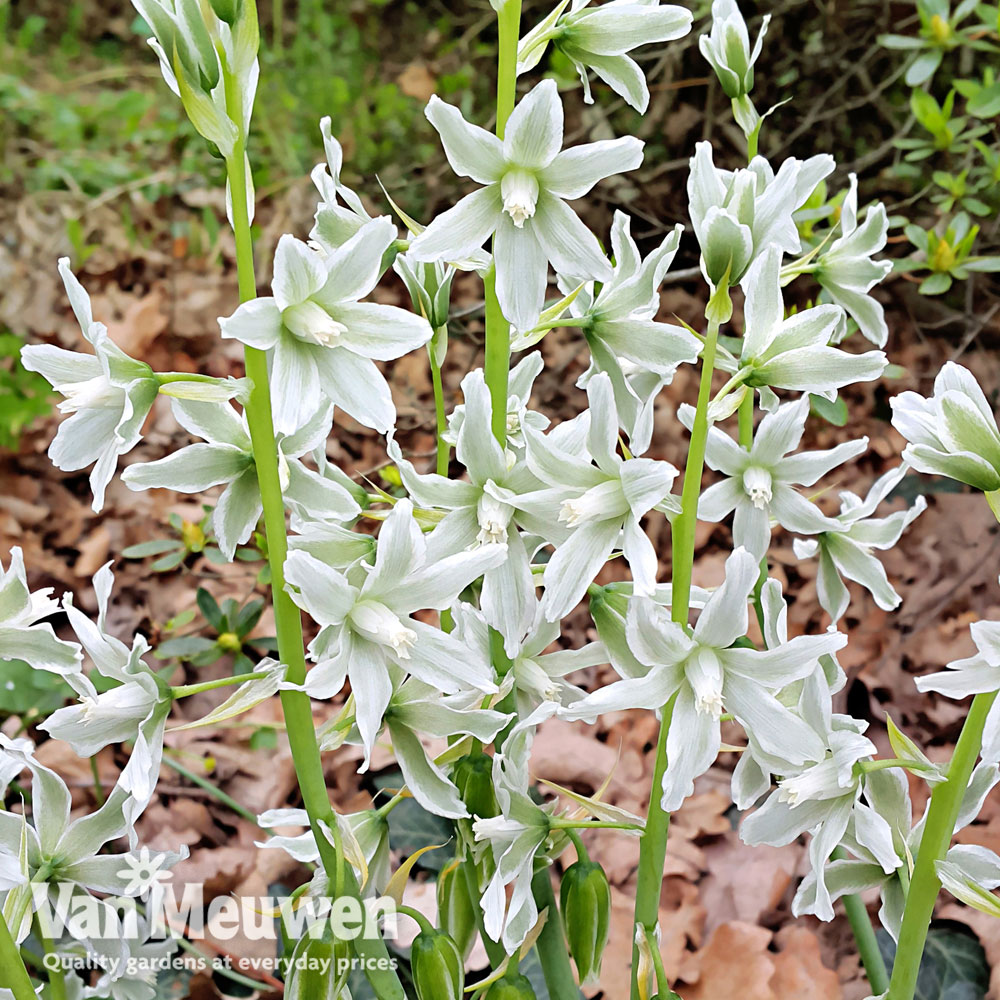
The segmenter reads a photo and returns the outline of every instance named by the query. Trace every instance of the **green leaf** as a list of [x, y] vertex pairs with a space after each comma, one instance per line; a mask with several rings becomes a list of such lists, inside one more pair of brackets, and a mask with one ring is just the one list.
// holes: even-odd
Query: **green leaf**
[[232, 628], [241, 638], [248, 634], [257, 624], [265, 607], [264, 599], [256, 599], [247, 603], [237, 614]]
[[215, 641], [204, 637], [194, 636], [186, 636], [169, 639], [159, 645], [153, 655], [158, 659], [169, 659], [175, 657], [186, 659], [216, 647]]
[[166, 572], [177, 568], [182, 562], [186, 555], [186, 551], [182, 546], [175, 551], [159, 559], [152, 563], [150, 568], [156, 572]]
[[154, 555], [158, 555], [169, 552], [174, 552], [179, 549], [183, 551], [183, 544], [174, 539], [157, 539], [136, 544], [125, 548], [122, 552], [123, 558], [138, 559]]
[[925, 295], [931, 295], [942, 294], [950, 289], [952, 282], [951, 275], [941, 272], [930, 274], [922, 283], [919, 289], [919, 293]]
[[196, 594], [196, 603], [203, 616], [217, 632], [224, 631], [223, 615], [216, 600], [205, 588], [199, 587]]
[[[919, 970], [914, 1000], [984, 1000], [989, 983], [989, 969], [984, 950], [978, 939], [963, 925], [951, 922], [943, 922], [929, 931]], [[895, 943], [883, 929], [877, 932], [879, 946], [890, 970], [895, 954]]]
[[1000, 114], [1000, 81], [988, 87], [983, 87], [972, 97], [967, 101], [967, 112], [980, 118], [992, 118]]
[[47, 671], [37, 670], [22, 660], [0, 660], [0, 704], [4, 713], [22, 714], [34, 711], [42, 715], [48, 715], [63, 705], [66, 700], [74, 697], [74, 693], [58, 675]]
[[846, 425], [849, 415], [846, 402], [838, 396], [836, 400], [831, 402], [824, 397], [810, 393], [810, 404], [813, 412], [835, 426], [841, 427]]

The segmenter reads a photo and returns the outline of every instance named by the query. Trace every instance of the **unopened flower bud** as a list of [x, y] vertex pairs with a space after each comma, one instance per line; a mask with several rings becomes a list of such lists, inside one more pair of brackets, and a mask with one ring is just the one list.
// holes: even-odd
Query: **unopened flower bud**
[[307, 935], [299, 941], [288, 963], [284, 994], [287, 1000], [344, 1000], [346, 985], [343, 969], [350, 967], [350, 950], [347, 942], [334, 940], [327, 928], [325, 937], [318, 938]]
[[454, 940], [445, 931], [427, 930], [420, 933], [414, 941], [411, 950], [411, 970], [418, 1000], [460, 1000], [464, 987], [464, 961]]
[[456, 860], [441, 871], [437, 883], [437, 900], [439, 921], [442, 927], [456, 943], [461, 954], [467, 958], [474, 943], [477, 931], [476, 908], [470, 888], [475, 886], [474, 870], [468, 861]]
[[610, 888], [606, 874], [600, 864], [589, 860], [578, 860], [565, 871], [560, 888], [560, 903], [562, 915], [571, 954], [576, 964], [581, 983], [585, 984], [595, 982], [600, 971], [601, 960], [609, 935], [611, 904]]
[[506, 977], [492, 984], [484, 995], [483, 1000], [537, 1000], [536, 995], [530, 981], [523, 975], [518, 975], [511, 977]]
[[211, 6], [216, 16], [221, 20], [231, 25], [235, 23], [239, 14], [239, 9], [241, 4], [240, 0], [210, 0]]
[[481, 752], [463, 757], [456, 763], [453, 775], [453, 780], [470, 815], [480, 818], [488, 818], [496, 816], [499, 811], [495, 793], [491, 758]]

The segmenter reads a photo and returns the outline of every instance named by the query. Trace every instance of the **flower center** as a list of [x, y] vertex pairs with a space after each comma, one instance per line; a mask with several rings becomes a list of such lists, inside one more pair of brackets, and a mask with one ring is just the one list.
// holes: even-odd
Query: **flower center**
[[798, 775], [780, 781], [778, 788], [778, 799], [788, 803], [792, 808], [806, 801], [815, 800], [825, 800], [846, 794], [850, 791], [839, 784], [837, 764], [831, 755]]
[[376, 601], [365, 601], [355, 606], [350, 615], [353, 624], [360, 633], [371, 640], [391, 647], [400, 659], [409, 659], [409, 650], [418, 638], [416, 632], [404, 625], [400, 617], [383, 604]]
[[326, 347], [335, 346], [342, 335], [347, 332], [347, 327], [334, 319], [317, 303], [310, 300], [285, 308], [282, 317], [283, 325], [298, 339]]
[[534, 216], [539, 192], [538, 180], [530, 173], [519, 168], [507, 172], [503, 177], [501, 183], [501, 194], [503, 198], [503, 209], [511, 218], [516, 228], [522, 228], [526, 220]]
[[743, 475], [743, 486], [746, 493], [757, 508], [763, 508], [772, 500], [772, 477], [768, 470], [760, 467], [750, 466], [745, 471]]
[[698, 711], [719, 719], [723, 711], [723, 670], [718, 658], [713, 650], [707, 647], [700, 647], [690, 658], [685, 670], [686, 677], [695, 697], [695, 706]]
[[590, 521], [607, 520], [627, 513], [628, 505], [618, 480], [610, 480], [589, 489], [580, 496], [563, 501], [561, 505], [558, 520], [571, 528]]
[[476, 538], [478, 545], [494, 544], [506, 542], [508, 527], [512, 514], [512, 508], [484, 492], [477, 503], [477, 516], [480, 529]]
[[58, 388], [65, 398], [59, 405], [60, 412], [75, 412], [82, 409], [110, 408], [120, 404], [123, 391], [115, 386], [103, 374], [83, 381], [63, 384]]

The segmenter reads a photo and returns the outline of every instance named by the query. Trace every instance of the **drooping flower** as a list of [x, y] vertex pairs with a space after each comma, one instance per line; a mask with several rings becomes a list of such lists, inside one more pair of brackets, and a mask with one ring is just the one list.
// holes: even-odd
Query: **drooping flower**
[[[828, 862], [822, 871], [810, 870], [800, 885], [793, 904], [796, 914], [816, 913], [821, 879], [832, 903], [843, 896], [878, 888], [881, 896], [879, 923], [894, 939], [898, 939], [906, 897], [903, 878], [911, 875], [926, 820], [926, 813], [916, 824], [912, 824], [912, 808], [906, 776], [898, 769], [869, 772], [865, 777], [864, 795], [868, 805], [888, 823], [898, 862], [890, 873], [885, 870], [891, 862], [880, 849], [877, 856], [858, 834], [857, 816], [849, 825], [842, 843], [853, 856]], [[956, 844], [947, 851], [946, 862], [960, 879], [969, 879], [988, 888], [1000, 886], [1000, 873], [986, 848], [969, 844]], [[979, 764], [973, 773], [959, 808], [955, 832], [967, 827], [978, 815], [987, 796], [1000, 778], [996, 765]], [[866, 825], [866, 816], [862, 821], [862, 830]]]
[[593, 103], [588, 73], [590, 69], [637, 111], [644, 114], [649, 104], [649, 90], [642, 69], [627, 53], [642, 45], [671, 41], [682, 37], [690, 31], [692, 15], [685, 7], [668, 4], [638, 2], [634, 0], [612, 0], [597, 7], [590, 7], [590, 0], [562, 0], [546, 18], [524, 36], [519, 45], [517, 71], [519, 75], [529, 71], [537, 65], [550, 42], [573, 63], [581, 79], [586, 104]]
[[[923, 693], [933, 691], [951, 698], [962, 699], [972, 695], [1000, 690], [1000, 622], [979, 621], [970, 625], [970, 632], [978, 651], [975, 655], [948, 663], [945, 670], [915, 678], [916, 687]], [[983, 732], [981, 758], [986, 763], [1000, 763], [1000, 698], [991, 707], [986, 719]]]
[[33, 592], [29, 590], [21, 547], [12, 547], [10, 554], [10, 562], [5, 570], [0, 562], [0, 659], [22, 659], [33, 667], [61, 674], [80, 673], [82, 655], [79, 644], [59, 640], [50, 625], [42, 620], [59, 611], [59, 602], [50, 596], [53, 588], [45, 588]]
[[[630, 452], [641, 455], [648, 449], [653, 429], [653, 403], [661, 388], [670, 382], [678, 366], [696, 361], [702, 349], [699, 340], [682, 326], [654, 321], [660, 305], [658, 289], [678, 249], [682, 226], [676, 226], [644, 260], [630, 232], [630, 218], [617, 210], [611, 232], [614, 261], [613, 274], [595, 295], [593, 283], [588, 283], [570, 304], [570, 311], [579, 321], [591, 354], [590, 366], [577, 383], [584, 389], [594, 375], [603, 371], [611, 379], [618, 416], [629, 437]], [[579, 285], [575, 276], [560, 276], [560, 289], [569, 294]]]
[[506, 544], [507, 559], [485, 572], [480, 605], [487, 621], [503, 635], [508, 653], [512, 656], [531, 624], [536, 604], [529, 552], [516, 524], [517, 511], [510, 497], [540, 485], [522, 464], [508, 468], [507, 457], [491, 431], [491, 397], [481, 369], [477, 369], [462, 379], [465, 407], [457, 437], [456, 456], [468, 471], [470, 481], [450, 480], [436, 474], [420, 475], [402, 455], [393, 440], [389, 451], [413, 500], [422, 507], [448, 512], [432, 532], [431, 541], [439, 558], [493, 543]]
[[[775, 412], [765, 415], [758, 428], [751, 448], [747, 450], [715, 426], [709, 430], [705, 464], [728, 477], [706, 489], [700, 496], [698, 518], [719, 522], [735, 510], [733, 529], [734, 544], [744, 547], [759, 559], [766, 553], [770, 538], [772, 519], [790, 531], [810, 535], [838, 528], [838, 524], [795, 490], [794, 485], [811, 486], [837, 466], [863, 453], [867, 447], [867, 438], [840, 444], [831, 449], [788, 454], [800, 443], [810, 406], [808, 396], [798, 401], [782, 404]], [[681, 421], [690, 426], [690, 406], [680, 412]]]
[[807, 199], [819, 182], [834, 169], [834, 158], [824, 153], [802, 162], [794, 158], [785, 159], [776, 175], [767, 160], [758, 155], [747, 167], [732, 171], [719, 170], [713, 163], [711, 143], [699, 142], [692, 160], [688, 183], [689, 213], [702, 253], [702, 269], [707, 279], [715, 286], [728, 274], [729, 286], [736, 285], [755, 258], [771, 245], [786, 253], [798, 253], [801, 246], [793, 214]]
[[802, 764], [823, 754], [823, 743], [814, 731], [779, 701], [774, 693], [814, 671], [816, 659], [845, 646], [846, 637], [833, 631], [819, 636], [800, 636], [772, 649], [761, 650], [732, 645], [746, 634], [748, 619], [747, 601], [759, 574], [759, 561], [745, 549], [738, 548], [727, 561], [725, 582], [708, 599], [691, 634], [670, 619], [669, 612], [648, 598], [635, 597], [630, 603], [627, 624], [629, 643], [635, 656], [650, 668], [645, 676], [625, 678], [601, 689], [560, 713], [564, 718], [592, 721], [605, 712], [631, 708], [663, 709], [673, 698], [672, 718], [667, 745], [668, 767], [663, 779], [662, 800], [664, 810], [674, 811], [693, 790], [694, 782], [715, 761], [721, 745], [720, 716], [728, 710], [766, 751], [781, 754]]
[[[145, 887], [136, 885], [127, 861], [134, 855], [100, 853], [103, 847], [126, 834], [135, 820], [124, 809], [131, 799], [120, 782], [112, 789], [104, 803], [96, 812], [71, 820], [71, 793], [61, 777], [12, 743], [7, 737], [0, 735], [0, 761], [18, 763], [32, 775], [30, 824], [24, 815], [0, 811], [0, 856], [19, 858], [31, 881], [8, 890], [1, 905], [14, 938], [20, 942], [26, 937], [31, 921], [33, 902], [32, 886], [46, 885], [55, 894], [59, 886], [68, 884], [79, 890], [133, 897], [139, 895]], [[95, 905], [104, 907], [102, 926], [115, 926], [118, 919], [115, 909], [110, 903], [95, 900]], [[186, 856], [185, 848], [181, 854], [166, 853], [165, 860], [168, 866]], [[71, 918], [66, 928], [72, 935], [77, 927]]]
[[847, 610], [850, 595], [843, 578], [853, 580], [867, 589], [881, 608], [890, 611], [899, 605], [901, 598], [889, 582], [881, 562], [873, 555], [872, 550], [886, 550], [894, 546], [910, 523], [926, 509], [926, 500], [921, 496], [909, 507], [882, 518], [874, 518], [874, 512], [902, 480], [909, 467], [905, 463], [886, 473], [874, 483], [865, 499], [847, 491], [840, 492], [841, 512], [833, 519], [839, 527], [828, 529], [813, 538], [792, 540], [796, 557], [802, 559], [819, 556], [817, 588], [820, 603], [835, 624]]
[[[189, 400], [171, 400], [174, 416], [185, 430], [202, 438], [204, 442], [190, 445], [156, 461], [135, 464], [126, 469], [121, 478], [130, 489], [166, 488], [185, 493], [200, 493], [217, 485], [225, 485], [212, 514], [212, 526], [222, 553], [231, 561], [238, 546], [248, 541], [260, 518], [262, 505], [252, 443], [245, 416], [237, 413], [234, 407]], [[345, 487], [307, 467], [298, 459], [326, 442], [332, 419], [332, 404], [325, 403], [291, 434], [276, 433], [282, 492], [286, 505], [301, 516], [317, 521], [347, 522], [360, 514], [360, 507]]]
[[947, 362], [935, 378], [933, 396], [925, 398], [912, 391], [903, 392], [890, 401], [893, 425], [909, 443], [903, 453], [903, 459], [919, 472], [952, 478], [988, 493], [1000, 489], [1000, 434], [994, 413], [976, 379], [969, 370], [952, 362]]
[[786, 318], [781, 290], [781, 250], [771, 245], [760, 255], [748, 269], [741, 282], [745, 292], [745, 331], [736, 370], [744, 376], [744, 384], [751, 387], [778, 388], [816, 394], [831, 400], [836, 399], [838, 389], [846, 385], [879, 378], [888, 363], [883, 351], [870, 351], [859, 356], [831, 346], [837, 330], [844, 322], [844, 311], [839, 305], [820, 305], [800, 311]]
[[114, 579], [109, 562], [96, 573], [93, 582], [98, 608], [96, 623], [74, 606], [71, 593], [63, 596], [63, 607], [96, 672], [114, 685], [99, 693], [91, 678], [83, 672], [66, 676], [79, 698], [79, 704], [60, 708], [39, 726], [53, 737], [64, 740], [82, 757], [90, 757], [108, 744], [133, 741], [131, 755], [117, 785], [129, 796], [122, 806], [129, 828], [129, 839], [135, 844], [134, 821], [146, 807], [154, 794], [162, 756], [164, 731], [171, 704], [170, 690], [142, 658], [151, 649], [146, 639], [137, 633], [130, 647], [107, 631], [108, 608]]
[[699, 37], [699, 47], [702, 54], [711, 64], [727, 97], [737, 100], [749, 94], [753, 87], [754, 77], [754, 65], [761, 52], [763, 42], [771, 18], [770, 13], [764, 16], [759, 33], [751, 49], [747, 26], [735, 0], [713, 0], [711, 32]]
[[423, 807], [434, 814], [451, 818], [467, 817], [468, 813], [455, 785], [429, 753], [420, 739], [420, 735], [442, 738], [470, 735], [488, 745], [514, 716], [481, 707], [482, 695], [477, 691], [466, 691], [444, 696], [437, 688], [411, 676], [395, 688], [384, 715], [386, 728], [391, 739], [395, 758], [401, 770], [408, 789]]
[[28, 345], [21, 350], [22, 362], [27, 369], [40, 373], [65, 398], [59, 405], [60, 412], [71, 414], [60, 426], [49, 448], [49, 456], [55, 466], [64, 471], [76, 471], [94, 464], [90, 477], [94, 511], [102, 510], [106, 489], [114, 473], [118, 458], [132, 449], [140, 440], [142, 427], [159, 391], [159, 384], [149, 365], [131, 358], [112, 342], [104, 325], [94, 321], [89, 296], [71, 270], [69, 258], [59, 259], [59, 271], [84, 338], [94, 347], [94, 355], [81, 354], [50, 345]]
[[282, 236], [275, 254], [272, 295], [243, 303], [231, 317], [219, 319], [223, 338], [234, 338], [251, 347], [272, 351], [270, 378], [276, 431], [293, 435], [312, 415], [321, 394], [362, 423], [384, 433], [395, 423], [395, 412], [388, 384], [374, 360], [391, 360], [427, 343], [433, 333], [426, 319], [394, 306], [359, 301], [372, 291], [381, 273], [383, 254], [396, 237], [396, 229], [388, 217], [379, 217], [365, 224], [346, 242], [326, 258], [290, 235]]
[[453, 170], [484, 185], [434, 220], [411, 244], [410, 253], [418, 260], [457, 260], [469, 257], [493, 234], [497, 294], [504, 316], [521, 332], [529, 329], [536, 323], [545, 298], [547, 261], [559, 272], [606, 281], [612, 273], [596, 239], [565, 202], [584, 196], [600, 179], [638, 167], [642, 158], [642, 143], [632, 136], [580, 145], [560, 152], [563, 135], [563, 111], [554, 80], [544, 80], [519, 102], [507, 122], [504, 140], [464, 120], [459, 110], [432, 96], [426, 114], [440, 135]]
[[812, 273], [834, 302], [842, 307], [857, 323], [862, 334], [876, 346], [883, 347], [889, 338], [882, 305], [868, 292], [893, 269], [890, 261], [875, 261], [871, 258], [885, 247], [888, 230], [888, 219], [884, 205], [880, 203], [870, 206], [862, 223], [858, 222], [857, 177], [853, 172], [850, 176], [850, 186], [841, 208], [840, 219], [841, 235], [818, 257]]
[[785, 846], [806, 832], [810, 832], [809, 857], [816, 880], [793, 903], [794, 913], [804, 912], [804, 905], [821, 920], [832, 920], [833, 914], [831, 891], [825, 880], [827, 860], [853, 824], [853, 840], [864, 848], [888, 876], [900, 866], [889, 823], [870, 806], [858, 801], [864, 789], [864, 777], [856, 765], [875, 754], [875, 746], [862, 734], [865, 723], [839, 716], [834, 718], [835, 727], [826, 737], [827, 751], [821, 758], [814, 758], [803, 768], [786, 768], [786, 776], [779, 780], [777, 788], [759, 808], [742, 822], [740, 836], [747, 845]]
[[[364, 895], [383, 893], [390, 878], [389, 827], [384, 813], [374, 808], [353, 813], [336, 813], [337, 820], [343, 842], [345, 857], [354, 869]], [[257, 817], [257, 825], [266, 830], [289, 827], [305, 827], [305, 832], [296, 835], [276, 834], [255, 845], [262, 848], [283, 850], [296, 861], [307, 864], [320, 862], [321, 856], [306, 810], [298, 808], [280, 808], [266, 811]], [[318, 895], [325, 882], [325, 874], [320, 868], [314, 876], [309, 893]], [[330, 843], [334, 843], [331, 830]]]
[[651, 594], [656, 584], [657, 557], [653, 547], [639, 520], [657, 506], [670, 505], [670, 489], [678, 471], [667, 462], [642, 458], [622, 458], [618, 453], [618, 422], [610, 377], [602, 372], [591, 378], [588, 385], [589, 406], [585, 455], [562, 449], [554, 438], [527, 430], [527, 466], [547, 487], [511, 498], [511, 504], [549, 523], [545, 536], [557, 549], [544, 570], [543, 614], [550, 622], [560, 619], [577, 603], [612, 552], [619, 544], [632, 572], [637, 593]]
[[399, 500], [381, 528], [374, 565], [359, 561], [340, 573], [300, 548], [291, 552], [285, 565], [289, 594], [322, 628], [308, 648], [317, 665], [308, 673], [304, 690], [314, 698], [329, 698], [338, 692], [349, 677], [356, 702], [357, 724], [366, 753], [370, 753], [393, 692], [393, 669], [413, 675], [449, 695], [472, 688], [487, 694], [496, 691], [489, 662], [479, 662], [465, 646], [449, 634], [410, 616], [417, 610], [449, 608], [467, 585], [506, 557], [506, 546], [491, 544], [438, 559], [415, 521], [411, 501]]

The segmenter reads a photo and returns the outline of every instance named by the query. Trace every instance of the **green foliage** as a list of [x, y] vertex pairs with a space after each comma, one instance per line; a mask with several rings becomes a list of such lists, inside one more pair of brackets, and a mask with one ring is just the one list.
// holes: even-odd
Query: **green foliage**
[[234, 656], [234, 674], [251, 673], [256, 660], [277, 648], [276, 639], [269, 637], [248, 638], [249, 634], [258, 624], [266, 603], [257, 597], [242, 605], [230, 597], [220, 605], [205, 588], [199, 588], [196, 594], [196, 602], [209, 630], [214, 633], [213, 637], [192, 634], [168, 639], [159, 645], [154, 654], [158, 660], [178, 658], [195, 666], [206, 666], [226, 656]]
[[50, 412], [52, 408], [52, 395], [48, 382], [41, 376], [24, 368], [19, 357], [24, 341], [14, 333], [0, 333], [0, 407], [0, 449], [16, 449], [22, 432], [34, 420]]
[[[906, 223], [903, 231], [918, 253], [897, 263], [897, 270], [922, 273], [920, 293], [937, 296], [949, 292], [955, 281], [966, 281], [974, 272], [1000, 270], [1000, 258], [994, 253], [996, 233], [987, 236], [968, 220], [970, 215], [986, 219], [1000, 212], [1000, 142], [996, 120], [1000, 112], [1000, 88], [995, 69], [999, 26], [995, 7], [964, 0], [952, 9], [947, 0], [917, 0], [920, 27], [917, 36], [890, 35], [879, 38], [884, 47], [911, 52], [905, 80], [912, 89], [908, 102], [917, 130], [896, 138], [893, 145], [904, 154], [895, 167], [896, 175], [911, 182], [918, 193], [910, 203], [921, 204], [920, 198], [928, 189], [939, 219], [931, 224]], [[957, 77], [959, 64], [967, 71], [972, 66], [976, 76]], [[956, 108], [960, 97], [965, 107]]]
[[[153, 539], [127, 547], [121, 552], [125, 559], [143, 559], [153, 556], [159, 557], [149, 567], [155, 572], [169, 572], [181, 567], [192, 556], [202, 554], [212, 563], [223, 566], [227, 561], [220, 551], [210, 530], [212, 508], [204, 505], [205, 515], [200, 522], [186, 521], [176, 514], [171, 514], [168, 520], [173, 532], [173, 537]], [[236, 559], [245, 562], [255, 562], [266, 560], [266, 550], [262, 533], [255, 533], [253, 546], [240, 547], [236, 551]], [[258, 583], [266, 583], [269, 579], [269, 572], [266, 565], [258, 575]]]
[[959, 212], [942, 234], [913, 225], [905, 226], [906, 237], [923, 253], [924, 260], [897, 261], [897, 270], [926, 270], [931, 273], [921, 281], [920, 294], [931, 295], [942, 294], [950, 289], [954, 280], [966, 280], [972, 272], [1000, 271], [1000, 256], [973, 256], [971, 252], [980, 228], [971, 223], [967, 214]]
[[[978, 940], [963, 928], [959, 930], [956, 925], [931, 927], [920, 964], [914, 1000], [984, 1000], [989, 983], [989, 968], [983, 948]], [[879, 945], [887, 964], [891, 967], [895, 954], [895, 943], [885, 931], [878, 931]]]
[[42, 670], [37, 670], [22, 660], [0, 660], [0, 702], [4, 714], [47, 716], [62, 706], [66, 699], [73, 697], [72, 689], [56, 674]]

